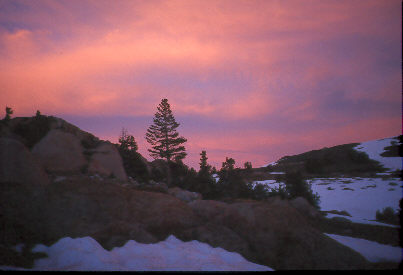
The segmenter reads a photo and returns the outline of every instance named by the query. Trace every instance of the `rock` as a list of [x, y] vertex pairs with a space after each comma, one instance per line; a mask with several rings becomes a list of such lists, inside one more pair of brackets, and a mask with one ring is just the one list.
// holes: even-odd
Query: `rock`
[[141, 224], [129, 224], [122, 221], [113, 222], [104, 229], [100, 231], [93, 234], [92, 237], [98, 241], [105, 249], [110, 250], [116, 247], [120, 247], [124, 245], [128, 240], [134, 240], [140, 243], [156, 243], [158, 240], [152, 235], [145, 230]]
[[317, 210], [310, 204], [308, 202], [305, 198], [301, 197], [298, 197], [290, 201], [291, 206], [292, 206], [296, 209], [302, 214], [309, 217], [310, 218], [317, 218], [321, 217], [321, 215], [319, 211]]
[[116, 147], [112, 144], [108, 142], [102, 142], [99, 146], [94, 149], [90, 151], [91, 153], [89, 165], [88, 170], [89, 173], [98, 173], [105, 176], [111, 176], [121, 180], [127, 180], [127, 176], [123, 166], [123, 162], [119, 153]]
[[205, 221], [212, 221], [218, 217], [224, 212], [229, 210], [228, 204], [222, 202], [211, 200], [196, 200], [198, 201], [193, 201], [187, 204], [190, 208], [199, 216]]
[[[310, 225], [308, 219], [298, 211], [287, 200], [275, 200], [270, 202], [244, 201], [236, 201], [232, 203], [204, 200], [197, 200], [187, 203], [171, 195], [161, 193], [141, 191], [116, 184], [110, 179], [99, 180], [81, 176], [72, 176], [55, 184], [46, 185], [46, 197], [33, 203], [23, 191], [18, 189], [10, 200], [10, 194], [0, 194], [6, 201], [0, 208], [7, 218], [8, 228], [13, 229], [4, 233], [0, 226], [1, 237], [6, 236], [11, 239], [19, 237], [32, 242], [36, 241], [47, 244], [66, 236], [74, 237], [93, 236], [105, 247], [109, 249], [115, 246], [120, 246], [130, 239], [142, 242], [153, 242], [165, 240], [170, 234], [187, 241], [195, 239], [242, 254], [246, 258], [252, 260], [256, 263], [269, 266], [275, 269], [360, 269], [367, 267], [367, 262], [361, 255], [331, 239]], [[41, 206], [40, 211], [33, 212], [35, 204]]]
[[176, 187], [172, 188], [169, 188], [168, 190], [168, 194], [172, 195], [181, 200], [185, 202], [190, 202], [196, 200], [200, 200], [202, 199], [202, 195], [196, 192], [192, 192]]
[[80, 173], [82, 168], [87, 164], [87, 162], [83, 154], [83, 149], [79, 139], [71, 133], [67, 133], [57, 129], [53, 129], [32, 148], [32, 154], [38, 158], [47, 171], [54, 173]]
[[[249, 249], [255, 253], [251, 256], [257, 258], [257, 263], [266, 265], [276, 269], [357, 269], [364, 268], [367, 262], [361, 255], [333, 241], [322, 233], [311, 226], [303, 215], [298, 212], [288, 201], [276, 199], [270, 202], [238, 202], [229, 204], [212, 201], [194, 201], [188, 204], [204, 221], [208, 221], [230, 229], [248, 243]], [[217, 236], [215, 243], [222, 237]]]
[[168, 188], [166, 184], [162, 182], [155, 182], [152, 180], [150, 180], [149, 183], [143, 184], [141, 184], [137, 186], [139, 190], [146, 191], [155, 192], [166, 193], [168, 192]]
[[248, 243], [232, 230], [224, 226], [213, 223], [207, 223], [200, 226], [185, 231], [182, 235], [178, 236], [186, 241], [197, 240], [201, 242], [207, 243], [213, 247], [220, 247], [226, 250], [231, 252], [235, 252], [239, 253], [249, 260], [255, 260], [252, 251], [250, 251]]
[[16, 140], [7, 138], [0, 138], [0, 182], [15, 182], [24, 184], [45, 185], [50, 183], [49, 179], [43, 168], [38, 161], [22, 143]]

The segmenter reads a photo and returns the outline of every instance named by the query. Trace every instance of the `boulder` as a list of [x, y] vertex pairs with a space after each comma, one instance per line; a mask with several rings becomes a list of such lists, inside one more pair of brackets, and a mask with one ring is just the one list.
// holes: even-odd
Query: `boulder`
[[92, 237], [100, 243], [105, 249], [110, 250], [116, 247], [120, 247], [124, 245], [128, 240], [134, 240], [140, 243], [156, 243], [158, 240], [154, 236], [147, 232], [141, 224], [136, 223], [132, 224], [122, 221], [118, 221], [112, 223], [105, 228], [93, 234]]
[[96, 173], [105, 176], [112, 176], [118, 179], [123, 180], [127, 180], [127, 176], [123, 166], [123, 162], [121, 157], [116, 147], [112, 144], [108, 142], [101, 142], [96, 148], [90, 151], [90, 155], [91, 154], [89, 163], [88, 172], [94, 174]]
[[140, 190], [144, 191], [157, 192], [164, 193], [168, 193], [168, 186], [163, 182], [156, 182], [152, 180], [151, 179], [148, 183], [144, 183], [139, 185], [137, 188]]
[[[306, 218], [297, 211], [288, 201], [276, 199], [270, 203], [264, 202], [239, 202], [228, 204], [220, 202], [201, 200], [192, 202], [188, 204], [204, 221], [209, 221], [232, 230], [237, 235], [248, 243], [249, 248], [253, 255], [246, 254], [245, 257], [256, 258], [257, 263], [266, 265], [276, 269], [360, 269], [365, 267], [367, 262], [360, 254], [334, 241], [310, 225]], [[215, 242], [216, 246], [221, 237], [217, 236]]]
[[196, 192], [192, 192], [176, 187], [172, 188], [169, 188], [168, 190], [168, 194], [172, 195], [181, 200], [185, 202], [190, 202], [196, 200], [200, 200], [202, 199], [202, 195]]
[[61, 130], [51, 129], [45, 137], [40, 140], [32, 149], [32, 154], [39, 159], [46, 170], [52, 173], [81, 173], [82, 168], [86, 166], [87, 162], [83, 154], [83, 149], [80, 140], [73, 134], [64, 132]]
[[50, 182], [48, 177], [43, 168], [38, 161], [22, 143], [16, 140], [8, 138], [0, 138], [0, 182], [15, 182], [24, 184], [45, 185]]
[[179, 237], [186, 241], [197, 240], [201, 242], [207, 243], [213, 247], [220, 247], [228, 251], [233, 252], [240, 253], [244, 257], [249, 260], [254, 261], [256, 260], [253, 253], [250, 249], [247, 241], [243, 239], [236, 233], [232, 230], [227, 227], [213, 223], [207, 221], [207, 223], [197, 227], [188, 230], [183, 232]]

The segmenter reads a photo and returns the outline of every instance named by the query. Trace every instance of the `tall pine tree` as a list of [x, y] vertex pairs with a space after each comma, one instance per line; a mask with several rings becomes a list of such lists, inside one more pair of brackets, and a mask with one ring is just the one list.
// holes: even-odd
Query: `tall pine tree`
[[162, 100], [158, 107], [157, 106], [157, 111], [153, 120], [154, 124], [149, 127], [146, 134], [146, 138], [147, 142], [151, 144], [152, 149], [148, 149], [151, 155], [154, 159], [161, 158], [168, 160], [166, 161], [175, 160], [181, 160], [186, 157], [187, 153], [186, 154], [185, 148], [182, 144], [188, 140], [183, 137], [179, 137], [179, 133], [175, 130], [180, 124], [176, 122], [167, 99], [162, 99]]
[[180, 161], [185, 158], [187, 154], [185, 148], [182, 144], [188, 140], [183, 137], [180, 137], [176, 129], [180, 124], [176, 122], [167, 99], [162, 99], [162, 100], [158, 107], [153, 120], [154, 123], [147, 129], [146, 138], [147, 142], [151, 145], [151, 149], [148, 150], [154, 159], [162, 158], [167, 160], [167, 182], [168, 186], [171, 185], [171, 179], [170, 162], [171, 160]]

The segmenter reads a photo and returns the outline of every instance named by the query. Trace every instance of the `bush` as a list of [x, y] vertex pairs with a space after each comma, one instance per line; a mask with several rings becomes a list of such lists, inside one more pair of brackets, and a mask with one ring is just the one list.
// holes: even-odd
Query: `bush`
[[376, 213], [376, 220], [386, 223], [391, 224], [398, 225], [399, 223], [399, 214], [396, 210], [396, 213], [392, 207], [387, 207], [382, 210], [383, 211], [377, 210]]
[[287, 193], [287, 197], [290, 199], [296, 198], [297, 197], [301, 197], [305, 198], [308, 202], [316, 208], [319, 209], [319, 205], [320, 199], [318, 194], [313, 194], [313, 192], [311, 188], [311, 185], [306, 182], [303, 178], [301, 173], [299, 171], [297, 172], [286, 172], [285, 177], [285, 189]]

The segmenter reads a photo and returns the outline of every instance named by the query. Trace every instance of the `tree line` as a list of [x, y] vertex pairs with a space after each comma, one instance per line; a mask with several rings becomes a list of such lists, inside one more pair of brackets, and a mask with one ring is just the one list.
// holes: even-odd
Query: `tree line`
[[[266, 186], [261, 184], [254, 185], [244, 178], [253, 173], [251, 162], [244, 162], [244, 168], [235, 168], [235, 160], [229, 157], [223, 162], [220, 171], [208, 164], [207, 152], [203, 150], [200, 154], [199, 171], [188, 167], [182, 161], [187, 155], [185, 145], [187, 139], [179, 135], [177, 129], [180, 125], [175, 119], [167, 99], [162, 99], [153, 118], [153, 123], [147, 130], [145, 137], [151, 147], [147, 152], [156, 160], [160, 160], [159, 165], [149, 165], [148, 161], [138, 152], [138, 146], [134, 136], [128, 133], [127, 129], [123, 128], [119, 136], [117, 147], [123, 161], [124, 168], [128, 176], [143, 184], [152, 180], [158, 182], [163, 181], [170, 187], [175, 186], [202, 194], [204, 199], [234, 199], [238, 198], [264, 200], [272, 196], [278, 196], [289, 199], [301, 196], [305, 198], [315, 207], [319, 208], [319, 196], [313, 193], [310, 186], [299, 172], [287, 172], [284, 179], [285, 186], [269, 190]], [[15, 129], [20, 134], [27, 137], [28, 142], [27, 146], [31, 147], [44, 136], [49, 129], [48, 120], [38, 110], [31, 124], [22, 129]], [[10, 107], [6, 107], [6, 115], [0, 122], [0, 127], [8, 124], [14, 111]]]
[[271, 191], [266, 187], [262, 185], [253, 186], [253, 184], [245, 180], [244, 175], [252, 172], [252, 166], [251, 162], [244, 162], [244, 169], [239, 168], [235, 168], [235, 159], [226, 157], [219, 171], [207, 163], [208, 158], [205, 149], [200, 154], [200, 167], [197, 173], [194, 168], [189, 168], [183, 163], [183, 159], [187, 156], [185, 145], [187, 139], [179, 135], [177, 129], [180, 125], [175, 119], [167, 99], [162, 99], [154, 116], [153, 123], [147, 130], [145, 138], [151, 147], [148, 151], [155, 160], [160, 159], [165, 159], [164, 167], [165, 173], [160, 170], [153, 168], [152, 173], [147, 173], [144, 162], [139, 161], [140, 155], [137, 151], [138, 147], [133, 136], [129, 135], [124, 128], [119, 138], [119, 150], [125, 163], [125, 168], [129, 175], [142, 180], [147, 180], [151, 179], [159, 181], [165, 181], [169, 187], [176, 186], [192, 191], [201, 193], [205, 199], [239, 198], [263, 200], [271, 196], [279, 196], [290, 199], [300, 196], [304, 196], [314, 207], [319, 207], [319, 196], [313, 193], [309, 184], [305, 181], [300, 173], [287, 173], [285, 177], [285, 188], [280, 187]]

